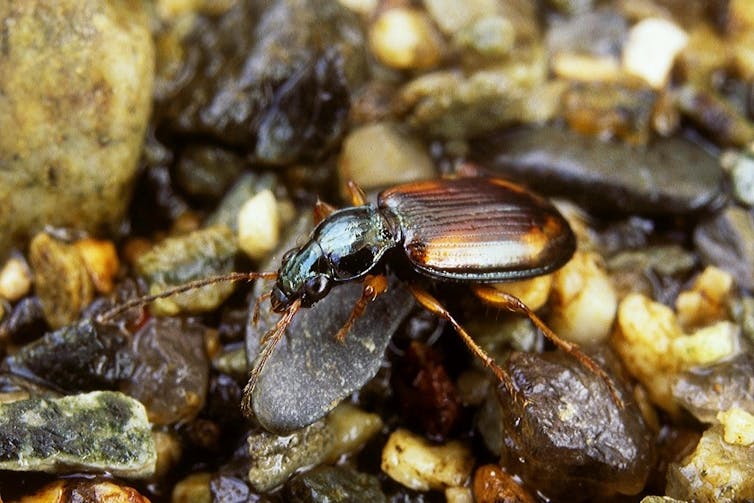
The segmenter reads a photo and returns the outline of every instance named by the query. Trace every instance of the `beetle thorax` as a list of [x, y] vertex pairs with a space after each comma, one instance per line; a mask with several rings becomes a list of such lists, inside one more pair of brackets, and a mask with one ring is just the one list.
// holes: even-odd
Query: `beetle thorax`
[[335, 284], [354, 280], [364, 276], [377, 266], [384, 253], [397, 244], [395, 235], [388, 221], [373, 206], [359, 206], [336, 211], [323, 220], [314, 230], [304, 245], [285, 254], [272, 295], [273, 309], [278, 312], [285, 310], [295, 299], [301, 299], [303, 307], [309, 307], [325, 296]]

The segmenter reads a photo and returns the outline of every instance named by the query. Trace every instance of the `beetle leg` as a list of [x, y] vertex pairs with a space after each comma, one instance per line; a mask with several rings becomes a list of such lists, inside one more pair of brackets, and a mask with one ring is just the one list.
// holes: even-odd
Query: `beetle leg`
[[248, 381], [243, 391], [241, 406], [244, 416], [249, 417], [252, 415], [251, 403], [252, 395], [261, 372], [277, 345], [280, 341], [301, 305], [301, 300], [297, 299], [283, 314], [277, 322], [260, 340], [260, 345], [262, 348], [256, 360], [256, 364], [250, 373]]
[[473, 289], [477, 296], [485, 302], [496, 307], [527, 316], [542, 333], [559, 348], [578, 360], [578, 362], [588, 370], [601, 378], [608, 387], [615, 403], [622, 409], [624, 405], [612, 379], [593, 359], [580, 350], [579, 346], [563, 339], [556, 334], [532, 311], [518, 298], [510, 294], [488, 286], [474, 285]]
[[257, 326], [259, 320], [260, 314], [260, 306], [262, 302], [266, 300], [271, 298], [272, 294], [272, 289], [271, 291], [261, 294], [256, 300], [253, 310], [252, 316], [252, 320], [253, 326]]
[[367, 204], [366, 196], [364, 192], [357, 183], [351, 180], [347, 180], [347, 188], [351, 198], [353, 206], [361, 206]]
[[[472, 353], [482, 361], [484, 365], [491, 369], [500, 382], [504, 385], [509, 394], [515, 399], [521, 399], [523, 398], [515, 386], [509, 374], [494, 361], [471, 337], [466, 331], [453, 317], [450, 313], [437, 299], [424, 289], [414, 284], [409, 284], [409, 288], [416, 299], [425, 309], [449, 322]], [[523, 400], [524, 405], [527, 400]]]
[[314, 225], [318, 224], [328, 216], [336, 210], [336, 208], [329, 204], [317, 198], [313, 211], [314, 215]]
[[338, 342], [343, 343], [348, 332], [358, 317], [362, 314], [368, 303], [373, 301], [380, 295], [386, 291], [388, 286], [387, 277], [383, 275], [367, 275], [364, 280], [362, 294], [354, 306], [352, 311], [348, 319], [341, 329], [337, 333], [335, 337]]

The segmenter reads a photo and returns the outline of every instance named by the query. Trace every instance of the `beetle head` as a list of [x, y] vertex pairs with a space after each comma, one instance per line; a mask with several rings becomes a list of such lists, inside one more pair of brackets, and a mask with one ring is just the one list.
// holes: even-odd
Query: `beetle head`
[[289, 250], [283, 257], [277, 280], [272, 290], [271, 303], [274, 312], [283, 312], [297, 299], [301, 299], [301, 307], [309, 307], [327, 295], [334, 281], [332, 272], [320, 246], [315, 240], [311, 240], [301, 247]]

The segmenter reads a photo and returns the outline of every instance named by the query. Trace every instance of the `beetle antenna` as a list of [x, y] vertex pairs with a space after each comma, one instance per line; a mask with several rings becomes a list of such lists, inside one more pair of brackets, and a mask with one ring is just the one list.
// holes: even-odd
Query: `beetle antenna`
[[146, 305], [156, 300], [164, 298], [220, 282], [251, 281], [257, 279], [273, 279], [277, 278], [277, 272], [248, 272], [244, 273], [236, 272], [214, 276], [193, 281], [174, 287], [168, 289], [160, 293], [136, 298], [125, 302], [106, 311], [98, 315], [96, 319], [99, 323], [107, 323], [118, 316], [132, 308]]
[[260, 345], [263, 346], [250, 373], [248, 381], [243, 391], [241, 406], [244, 416], [251, 417], [252, 413], [251, 403], [252, 399], [252, 394], [256, 386], [260, 373], [287, 329], [301, 305], [301, 299], [296, 299], [291, 305], [283, 314], [277, 322], [260, 340]]

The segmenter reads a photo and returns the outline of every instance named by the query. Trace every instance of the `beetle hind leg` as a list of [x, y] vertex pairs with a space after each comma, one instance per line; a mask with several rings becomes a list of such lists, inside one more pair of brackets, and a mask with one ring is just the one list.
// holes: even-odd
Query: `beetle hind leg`
[[615, 384], [610, 376], [591, 358], [586, 354], [575, 344], [563, 339], [556, 334], [530, 309], [517, 297], [488, 286], [477, 285], [472, 288], [476, 295], [485, 302], [496, 307], [527, 316], [542, 333], [557, 347], [573, 357], [585, 368], [602, 379], [608, 387], [614, 401], [621, 409], [625, 406], [619, 395]]
[[472, 353], [484, 363], [484, 365], [490, 369], [504, 386], [509, 394], [515, 399], [520, 399], [525, 405], [526, 401], [516, 387], [507, 371], [500, 367], [472, 338], [454, 317], [450, 313], [437, 299], [424, 289], [411, 283], [409, 287], [416, 300], [426, 309], [437, 316], [446, 320], [452, 325], [456, 332]]

